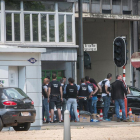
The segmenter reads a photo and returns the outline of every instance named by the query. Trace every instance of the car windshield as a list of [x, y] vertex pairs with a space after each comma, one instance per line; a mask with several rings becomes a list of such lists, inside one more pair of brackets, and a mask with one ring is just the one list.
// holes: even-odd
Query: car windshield
[[[136, 96], [140, 96], [140, 90], [130, 87], [129, 86], [131, 93], [130, 95]], [[129, 95], [129, 94], [128, 93], [128, 95]]]
[[28, 98], [28, 97], [21, 89], [17, 88], [6, 88], [8, 89], [3, 89], [3, 92], [5, 95], [6, 96], [10, 99], [19, 99]]

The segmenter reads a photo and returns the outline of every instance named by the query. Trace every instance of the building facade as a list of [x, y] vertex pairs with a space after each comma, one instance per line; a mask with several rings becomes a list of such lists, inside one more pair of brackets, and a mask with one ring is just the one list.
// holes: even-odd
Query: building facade
[[[131, 66], [131, 56], [134, 52], [138, 51], [138, 22], [140, 18], [138, 11], [139, 7], [138, 8], [139, 2], [138, 0], [83, 0], [83, 43], [86, 44], [97, 44], [97, 51], [87, 52], [90, 56], [91, 60], [91, 67], [87, 69], [86, 67], [85, 70], [85, 75], [89, 75], [89, 76], [94, 78], [98, 82], [104, 79], [109, 72], [113, 74], [113, 78], [112, 83], [115, 79], [116, 74], [123, 74], [123, 69], [121, 68], [117, 68], [114, 63], [113, 58], [113, 42], [116, 37], [120, 36], [124, 36], [126, 38], [128, 54], [127, 52], [127, 56], [128, 58], [126, 68], [126, 83], [129, 85], [133, 85], [137, 87], [139, 87], [140, 83], [140, 72], [135, 69]], [[78, 27], [78, 0], [75, 4], [75, 8], [76, 14], [75, 12], [76, 20], [76, 41], [77, 45], [79, 45], [78, 40], [79, 42]]]
[[78, 46], [76, 45], [75, 38], [75, 8], [73, 0], [69, 2], [65, 0], [54, 1], [38, 0], [33, 1], [31, 0], [1, 0], [0, 3], [0, 67], [0, 80], [3, 85], [7, 87], [19, 87], [26, 92], [28, 96], [32, 98], [35, 104], [37, 114], [35, 123], [32, 124], [33, 127], [39, 129], [42, 125], [42, 79], [55, 73], [56, 73], [59, 81], [63, 76], [72, 77], [76, 77], [76, 72], [77, 50]]

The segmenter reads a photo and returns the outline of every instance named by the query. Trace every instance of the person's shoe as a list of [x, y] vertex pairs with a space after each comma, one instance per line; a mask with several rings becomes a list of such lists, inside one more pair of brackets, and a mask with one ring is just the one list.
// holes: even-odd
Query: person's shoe
[[50, 123], [50, 121], [46, 121], [46, 123]]
[[103, 119], [104, 122], [111, 121], [110, 119]]
[[117, 118], [117, 122], [120, 122], [120, 118]]
[[61, 121], [58, 122], [61, 123]]
[[73, 122], [75, 121], [71, 121], [69, 122]]
[[51, 122], [49, 123], [55, 123], [53, 122], [49, 121]]
[[123, 122], [129, 122], [127, 120], [123, 120]]

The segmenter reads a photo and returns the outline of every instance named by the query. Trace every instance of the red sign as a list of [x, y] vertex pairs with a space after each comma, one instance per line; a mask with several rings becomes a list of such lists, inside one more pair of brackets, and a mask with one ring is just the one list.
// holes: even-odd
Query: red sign
[[136, 52], [132, 54], [131, 59], [131, 63], [134, 68], [140, 68], [140, 52]]

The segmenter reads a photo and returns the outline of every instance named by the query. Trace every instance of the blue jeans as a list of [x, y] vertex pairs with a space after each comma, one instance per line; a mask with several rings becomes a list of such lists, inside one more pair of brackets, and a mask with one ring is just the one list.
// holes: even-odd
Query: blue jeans
[[49, 114], [49, 107], [48, 98], [44, 98], [43, 103], [45, 112], [47, 117], [47, 121], [50, 121]]
[[73, 105], [73, 109], [76, 120], [78, 123], [79, 120], [77, 112], [77, 100], [74, 98], [69, 98], [67, 101], [67, 108], [69, 111], [70, 112], [71, 105]]
[[75, 119], [73, 108], [73, 105], [71, 105], [70, 111], [71, 121], [74, 121]]
[[92, 99], [91, 97], [88, 101], [88, 110], [91, 114], [92, 112]]
[[125, 108], [124, 99], [116, 99], [115, 102], [115, 112], [117, 116], [117, 118], [120, 118], [119, 113], [119, 105], [121, 107], [122, 111], [122, 116], [123, 120], [126, 120]]
[[108, 119], [108, 113], [110, 105], [110, 96], [103, 96], [104, 108], [103, 115], [103, 119]]
[[97, 104], [97, 100], [92, 100], [92, 112], [90, 113], [95, 113], [96, 115], [97, 111], [97, 106], [96, 108]]

